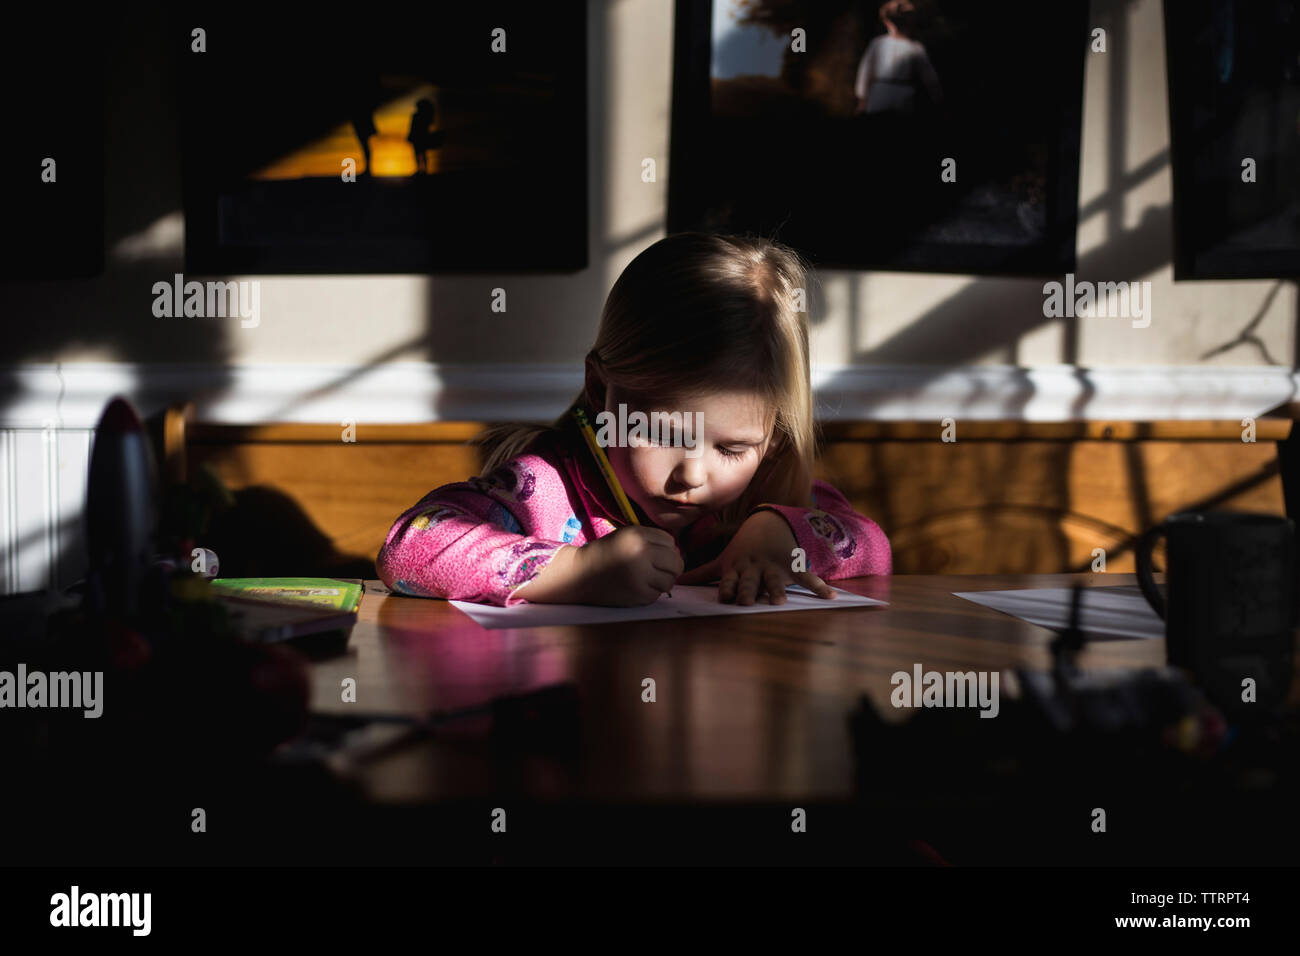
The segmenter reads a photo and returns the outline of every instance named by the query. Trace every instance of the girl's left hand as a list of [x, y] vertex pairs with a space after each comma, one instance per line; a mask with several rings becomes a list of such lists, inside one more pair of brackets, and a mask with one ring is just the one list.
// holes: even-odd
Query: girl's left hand
[[790, 582], [803, 585], [820, 597], [834, 599], [837, 592], [812, 572], [796, 572], [792, 570], [793, 550], [799, 545], [785, 519], [774, 511], [760, 511], [748, 517], [718, 557], [679, 576], [676, 582], [683, 585], [705, 583], [719, 576], [719, 600], [726, 603], [753, 604], [759, 593], [766, 593], [770, 603], [779, 605], [786, 602], [785, 585]]

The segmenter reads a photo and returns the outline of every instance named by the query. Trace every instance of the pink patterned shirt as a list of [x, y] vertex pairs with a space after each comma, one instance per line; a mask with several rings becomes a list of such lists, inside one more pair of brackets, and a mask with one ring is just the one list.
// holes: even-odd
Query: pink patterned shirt
[[[561, 546], [581, 546], [609, 534], [626, 523], [589, 450], [573, 432], [545, 435], [527, 452], [503, 464], [491, 474], [437, 487], [397, 518], [375, 562], [381, 579], [394, 593], [509, 606], [526, 601], [524, 586], [539, 574]], [[813, 483], [812, 508], [761, 505], [784, 516], [806, 557], [807, 569], [824, 580], [891, 573], [891, 551], [887, 537], [875, 522], [855, 512], [841, 492], [819, 479]], [[714, 558], [722, 546], [710, 532], [717, 518], [709, 512], [681, 531], [677, 540], [689, 569]]]

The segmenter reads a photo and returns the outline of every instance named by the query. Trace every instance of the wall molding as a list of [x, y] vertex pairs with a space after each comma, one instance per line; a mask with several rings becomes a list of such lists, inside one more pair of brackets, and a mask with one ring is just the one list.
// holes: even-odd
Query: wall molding
[[[184, 397], [196, 401], [196, 420], [216, 423], [317, 422], [409, 423], [448, 420], [548, 419], [557, 416], [582, 385], [580, 364], [492, 365], [450, 365], [422, 362], [397, 362], [376, 366], [293, 364], [202, 365], [190, 364], [70, 363], [0, 366], [0, 429], [92, 428], [109, 397], [123, 393], [146, 415]], [[1176, 366], [1085, 369], [1061, 365], [1026, 369], [1002, 366], [931, 367], [814, 366], [817, 412], [820, 418], [877, 420], [1004, 419], [1039, 421], [1127, 419], [1158, 420], [1255, 418], [1300, 395], [1300, 374], [1285, 367]]]

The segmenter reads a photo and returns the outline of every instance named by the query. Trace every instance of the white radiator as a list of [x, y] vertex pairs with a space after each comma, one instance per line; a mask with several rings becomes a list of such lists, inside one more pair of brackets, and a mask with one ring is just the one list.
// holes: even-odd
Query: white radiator
[[7, 594], [46, 588], [63, 588], [84, 576], [86, 566], [84, 520], [84, 507], [93, 428], [0, 428], [0, 593]]

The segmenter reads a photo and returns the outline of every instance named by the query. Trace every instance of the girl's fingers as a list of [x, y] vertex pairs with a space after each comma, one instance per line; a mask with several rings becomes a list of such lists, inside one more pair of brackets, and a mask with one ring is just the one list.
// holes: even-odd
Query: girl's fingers
[[722, 574], [719, 584], [719, 600], [723, 602], [728, 602], [734, 599], [739, 575], [738, 571], [730, 569]]
[[737, 588], [736, 599], [738, 604], [746, 605], [754, 603], [758, 590], [761, 577], [759, 570], [751, 565], [742, 572]]
[[642, 535], [650, 542], [657, 545], [670, 548], [676, 548], [676, 541], [670, 533], [662, 529], [644, 526], [640, 526]]
[[796, 580], [822, 598], [835, 599], [837, 592], [819, 577], [809, 572], [795, 573]]
[[675, 575], [669, 572], [665, 572], [657, 569], [655, 573], [651, 576], [648, 583], [660, 593], [670, 593], [675, 583]]
[[763, 579], [769, 602], [774, 605], [780, 605], [786, 602], [785, 584], [786, 576], [784, 570], [776, 566], [769, 566], [763, 573]]
[[656, 568], [670, 574], [675, 578], [683, 573], [684, 563], [679, 551], [675, 547], [671, 548], [656, 548], [651, 555], [651, 563]]

